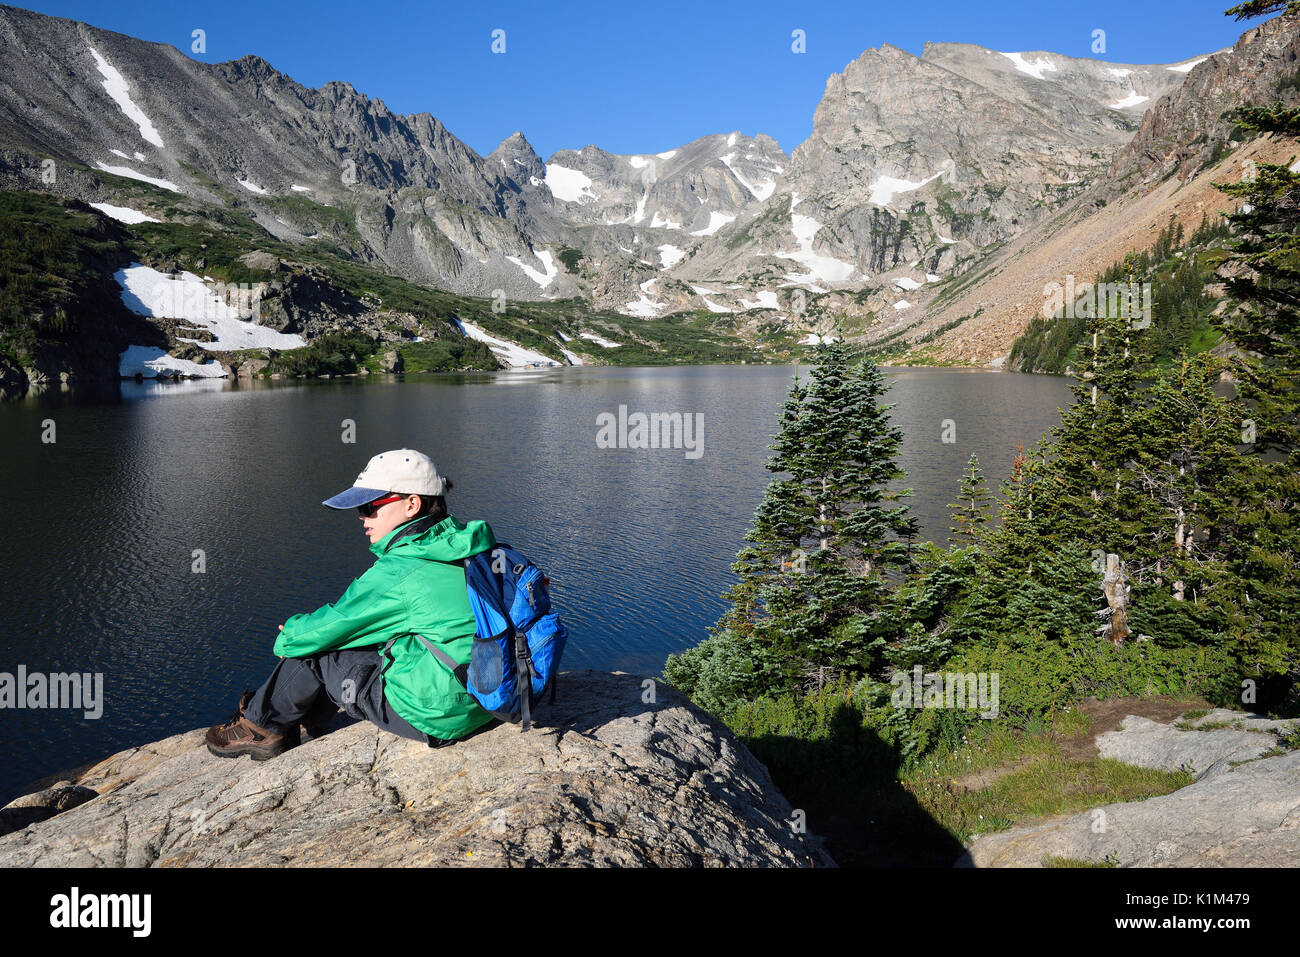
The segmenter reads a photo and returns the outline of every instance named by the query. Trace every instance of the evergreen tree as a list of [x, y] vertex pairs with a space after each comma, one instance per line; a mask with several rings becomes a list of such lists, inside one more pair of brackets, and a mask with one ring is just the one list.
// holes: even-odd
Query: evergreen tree
[[[1240, 622], [1234, 630], [1247, 667], [1300, 677], [1300, 642], [1292, 620], [1300, 601], [1300, 176], [1285, 165], [1258, 164], [1253, 178], [1217, 187], [1242, 202], [1237, 212], [1227, 217], [1234, 231], [1220, 273], [1236, 308], [1223, 314], [1218, 324], [1226, 339], [1239, 349], [1231, 361], [1237, 392], [1247, 405], [1241, 424], [1247, 452], [1237, 473], [1239, 504], [1227, 543], [1233, 576], [1240, 586]], [[1300, 135], [1300, 109], [1277, 105], [1251, 106], [1235, 110], [1236, 121], [1249, 130], [1295, 137]], [[1234, 9], [1240, 18], [1280, 10], [1281, 4], [1244, 4]]]
[[703, 645], [681, 656], [670, 656], [665, 675], [704, 706], [726, 710], [739, 699], [794, 690], [811, 682], [821, 683], [842, 671], [859, 674], [881, 663], [884, 646], [896, 635], [899, 626], [889, 607], [895, 582], [913, 567], [912, 544], [918, 525], [902, 501], [911, 491], [892, 491], [889, 485], [905, 475], [896, 463], [902, 433], [888, 423], [888, 406], [877, 401], [888, 389], [878, 368], [867, 359], [851, 367], [849, 349], [840, 342], [819, 346], [810, 384], [795, 382], [783, 406], [768, 470], [780, 475], [771, 482], [733, 567], [739, 581], [725, 595], [731, 605]]
[[981, 537], [987, 522], [991, 496], [979, 465], [977, 455], [973, 452], [963, 473], [957, 502], [947, 506], [953, 513], [949, 541], [960, 547], [976, 544]]

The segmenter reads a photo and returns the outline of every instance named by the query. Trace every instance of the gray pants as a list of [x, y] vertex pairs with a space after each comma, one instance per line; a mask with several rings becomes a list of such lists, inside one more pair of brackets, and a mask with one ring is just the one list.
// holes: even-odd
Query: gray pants
[[377, 646], [372, 648], [343, 649], [297, 658], [282, 658], [265, 682], [258, 688], [245, 711], [245, 717], [254, 724], [278, 734], [293, 730], [301, 719], [310, 713], [319, 718], [334, 712], [330, 704], [342, 708], [352, 718], [369, 721], [399, 736], [427, 742], [433, 748], [447, 742], [416, 729], [394, 711], [384, 695], [382, 669], [384, 662]]

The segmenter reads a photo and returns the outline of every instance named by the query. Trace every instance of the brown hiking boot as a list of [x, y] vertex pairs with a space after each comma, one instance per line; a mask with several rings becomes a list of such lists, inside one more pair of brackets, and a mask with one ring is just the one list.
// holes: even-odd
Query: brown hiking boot
[[243, 715], [253, 693], [247, 690], [241, 698], [237, 711], [226, 723], [209, 728], [205, 738], [208, 749], [212, 754], [222, 757], [235, 757], [247, 753], [256, 761], [266, 760], [277, 756], [293, 745], [285, 734], [277, 734], [254, 724]]

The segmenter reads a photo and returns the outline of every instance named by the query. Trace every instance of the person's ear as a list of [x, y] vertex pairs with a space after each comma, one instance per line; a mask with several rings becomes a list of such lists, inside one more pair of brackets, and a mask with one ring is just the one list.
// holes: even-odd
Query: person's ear
[[418, 495], [412, 494], [407, 497], [405, 504], [405, 516], [410, 517], [416, 514], [419, 510], [421, 506], [421, 500]]

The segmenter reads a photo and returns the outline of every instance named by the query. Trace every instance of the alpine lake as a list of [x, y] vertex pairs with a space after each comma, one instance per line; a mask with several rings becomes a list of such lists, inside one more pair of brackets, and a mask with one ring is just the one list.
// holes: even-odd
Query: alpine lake
[[[8, 503], [0, 549], [0, 804], [40, 777], [138, 745], [226, 719], [244, 688], [255, 688], [271, 670], [277, 624], [335, 600], [374, 560], [357, 514], [324, 509], [322, 500], [348, 487], [373, 454], [401, 446], [424, 450], [455, 483], [447, 502], [457, 519], [487, 519], [498, 538], [528, 554], [552, 579], [552, 596], [570, 633], [562, 666], [659, 676], [667, 655], [698, 643], [722, 614], [733, 561], [770, 478], [765, 466], [793, 373], [808, 376], [809, 366], [588, 367], [490, 373], [275, 382], [124, 382], [104, 395], [54, 394], [0, 403], [1, 483]], [[900, 463], [925, 540], [945, 541], [962, 469], [976, 453], [992, 490], [1007, 476], [1018, 442], [1030, 448], [1073, 400], [1065, 378], [960, 369], [886, 369], [892, 422], [905, 434]], [[79, 700], [65, 678], [57, 694], [54, 675], [81, 675]], [[646, 424], [681, 441], [646, 442]], [[47, 691], [35, 695], [32, 675], [50, 676]]]

